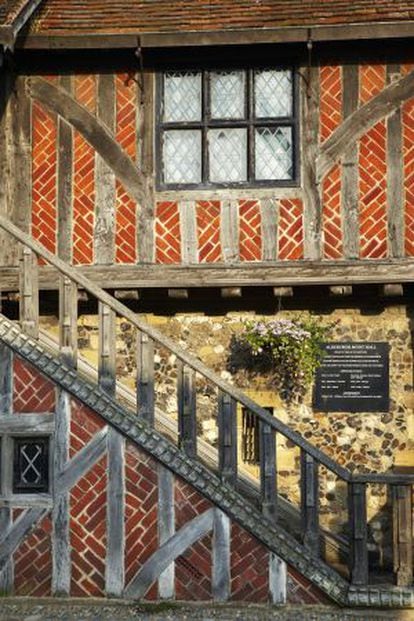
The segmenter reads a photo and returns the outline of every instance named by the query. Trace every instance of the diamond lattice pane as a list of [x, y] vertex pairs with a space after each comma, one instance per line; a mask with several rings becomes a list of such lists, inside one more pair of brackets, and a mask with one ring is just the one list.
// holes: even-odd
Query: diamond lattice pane
[[237, 119], [244, 118], [245, 114], [245, 73], [241, 71], [235, 71], [231, 72], [211, 72], [211, 117], [217, 119]]
[[292, 115], [292, 75], [291, 71], [264, 70], [255, 72], [254, 80], [255, 92], [255, 114], [257, 118], [280, 117], [288, 117]]
[[201, 73], [183, 72], [176, 72], [164, 74], [164, 122], [172, 122], [199, 121], [201, 118]]
[[293, 173], [292, 127], [278, 127], [268, 128], [256, 128], [255, 135], [255, 174], [256, 180], [279, 180], [292, 179]]
[[247, 163], [246, 159], [247, 137], [247, 133], [246, 129], [230, 129], [219, 129], [209, 130], [208, 134], [210, 173], [210, 181], [215, 182], [230, 182], [245, 181], [247, 177]]
[[163, 137], [163, 177], [165, 183], [201, 183], [201, 130], [172, 130], [164, 132]]

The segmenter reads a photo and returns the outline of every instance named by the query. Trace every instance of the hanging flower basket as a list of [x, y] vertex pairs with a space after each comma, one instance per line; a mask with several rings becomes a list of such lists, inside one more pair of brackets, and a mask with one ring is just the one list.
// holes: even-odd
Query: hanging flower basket
[[323, 324], [320, 318], [299, 318], [294, 320], [288, 319], [278, 319], [270, 321], [250, 321], [245, 323], [245, 328], [240, 338], [241, 344], [249, 349], [251, 356], [248, 368], [259, 374], [271, 375], [273, 385], [285, 401], [301, 400], [306, 393], [313, 380], [315, 372], [321, 362], [323, 356], [322, 343], [330, 336], [335, 323]]

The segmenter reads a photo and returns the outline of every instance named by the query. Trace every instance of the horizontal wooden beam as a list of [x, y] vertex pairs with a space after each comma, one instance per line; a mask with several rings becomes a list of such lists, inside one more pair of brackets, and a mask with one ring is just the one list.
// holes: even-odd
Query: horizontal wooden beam
[[[242, 264], [226, 266], [222, 264], [189, 266], [171, 265], [134, 265], [88, 266], [78, 267], [77, 272], [104, 288], [110, 286], [117, 289], [138, 289], [157, 288], [180, 289], [185, 282], [186, 288], [205, 287], [233, 287], [266, 286], [276, 287], [318, 285], [346, 285], [407, 283], [414, 282], [414, 259], [367, 260], [354, 260], [333, 262], [311, 261], [258, 262], [253, 265], [246, 266]], [[18, 269], [13, 267], [1, 267], [0, 272], [0, 287], [2, 291], [18, 291]], [[39, 266], [39, 287], [44, 290], [55, 290], [58, 286], [57, 270], [49, 266]]]
[[54, 431], [55, 423], [53, 414], [38, 414], [22, 413], [18, 416], [14, 415], [4, 416], [0, 416], [0, 433], [29, 434], [51, 433]]
[[414, 22], [409, 20], [384, 23], [374, 23], [327, 25], [315, 26], [311, 28], [306, 26], [257, 29], [240, 29], [208, 31], [142, 33], [137, 31], [126, 34], [115, 33], [99, 34], [56, 35], [30, 34], [17, 39], [17, 47], [24, 49], [69, 49], [136, 48], [139, 36], [141, 48], [153, 48], [191, 46], [224, 45], [234, 45], [307, 42], [311, 38], [313, 42], [324, 41], [338, 41], [382, 39], [411, 37], [414, 33]]

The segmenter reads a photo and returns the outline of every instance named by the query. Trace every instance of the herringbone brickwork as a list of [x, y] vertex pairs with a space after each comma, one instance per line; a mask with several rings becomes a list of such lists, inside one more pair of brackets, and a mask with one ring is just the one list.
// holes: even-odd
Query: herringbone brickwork
[[163, 202], [157, 204], [156, 209], [155, 237], [156, 251], [156, 263], [163, 263], [167, 264], [174, 263], [180, 263], [181, 259], [180, 221], [178, 206], [176, 202]]
[[[176, 562], [176, 598], [184, 600], [199, 600], [203, 601], [211, 599], [212, 595], [211, 586], [211, 533], [189, 548]], [[189, 485], [181, 479], [177, 477], [175, 481], [176, 530], [179, 530], [182, 526], [213, 506]]]
[[323, 238], [324, 258], [329, 259], [339, 259], [343, 258], [343, 239], [341, 209], [341, 167], [337, 164], [329, 173], [325, 178], [323, 182]]
[[334, 66], [326, 65], [320, 68], [320, 139], [323, 143], [340, 124], [342, 120], [342, 70], [341, 66]]
[[[93, 262], [93, 243], [94, 221], [95, 187], [95, 151], [78, 132], [74, 132], [74, 139], [73, 203], [73, 264], [89, 264]], [[75, 79], [75, 96], [78, 102], [86, 107], [91, 114], [96, 114], [96, 75], [78, 75]]]
[[14, 356], [13, 368], [14, 372], [13, 389], [13, 409], [14, 413], [43, 413], [54, 412], [55, 406], [55, 391], [54, 386], [29, 364], [21, 360], [18, 356]]
[[[107, 461], [105, 456], [87, 472], [72, 489], [70, 495], [70, 536], [72, 568], [71, 595], [76, 596], [99, 596], [104, 594], [104, 586], [106, 546], [106, 492], [107, 478], [106, 473]], [[83, 448], [104, 425], [103, 421], [87, 407], [72, 398], [71, 404], [70, 439], [70, 457]]]
[[[380, 121], [360, 139], [359, 171], [360, 177], [359, 183], [360, 203], [360, 258], [383, 258], [387, 256], [387, 220], [386, 169], [386, 121]], [[384, 65], [369, 65], [360, 67], [360, 104], [366, 103], [385, 88], [386, 74]]]
[[[117, 74], [116, 79], [116, 138], [123, 149], [134, 161], [136, 157], [136, 114], [137, 104], [136, 81], [129, 79], [128, 74]], [[115, 257], [117, 263], [135, 263], [137, 257], [136, 240], [136, 202], [129, 197], [121, 183], [116, 181], [116, 218]]]
[[15, 595], [21, 596], [42, 597], [51, 596], [52, 565], [51, 548], [51, 536], [52, 524], [49, 516], [41, 521], [36, 527], [34, 531], [20, 544], [13, 556], [15, 577], [14, 588]]
[[299, 199], [282, 199], [279, 204], [278, 248], [278, 259], [283, 260], [295, 260], [303, 258], [303, 243], [304, 239], [303, 220], [303, 202]]
[[241, 261], [260, 261], [262, 257], [261, 213], [259, 201], [246, 200], [239, 203], [239, 255]]
[[57, 197], [56, 181], [57, 177], [57, 120], [55, 116], [48, 112], [38, 102], [33, 102], [32, 111], [32, 233], [35, 239], [42, 243], [48, 250], [54, 253], [56, 251], [57, 207], [56, 201]]
[[198, 237], [198, 254], [200, 263], [218, 262], [222, 260], [221, 246], [220, 241], [220, 201], [199, 201], [196, 205], [196, 213]]
[[[158, 510], [157, 505], [158, 493], [157, 486], [158, 482], [157, 465], [151, 457], [131, 444], [127, 442], [125, 469], [126, 484], [125, 535], [126, 539], [125, 554], [125, 566], [126, 584], [128, 584], [135, 574], [149, 557], [155, 552], [158, 546], [158, 533], [157, 520]], [[145, 595], [145, 599], [157, 599], [157, 585], [153, 584]]]
[[235, 523], [232, 523], [231, 530], [231, 599], [237, 601], [267, 602], [269, 598], [269, 554], [265, 547], [261, 544], [251, 535]]

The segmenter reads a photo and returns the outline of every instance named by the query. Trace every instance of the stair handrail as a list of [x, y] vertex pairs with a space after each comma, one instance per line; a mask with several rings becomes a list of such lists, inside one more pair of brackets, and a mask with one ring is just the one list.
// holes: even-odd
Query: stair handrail
[[185, 364], [211, 382], [218, 388], [255, 414], [261, 421], [280, 433], [323, 465], [345, 481], [350, 482], [353, 474], [310, 443], [299, 434], [259, 405], [239, 389], [224, 380], [194, 355], [188, 352], [175, 343], [172, 339], [139, 318], [137, 314], [81, 273], [78, 269], [70, 265], [48, 250], [42, 245], [3, 216], [0, 215], [0, 227], [20, 242], [57, 269], [60, 273], [68, 278], [118, 315], [124, 317], [139, 330], [159, 344], [166, 348]]

